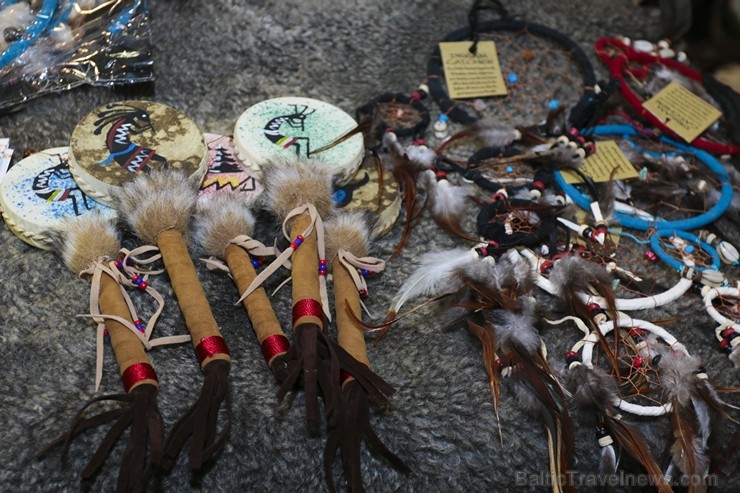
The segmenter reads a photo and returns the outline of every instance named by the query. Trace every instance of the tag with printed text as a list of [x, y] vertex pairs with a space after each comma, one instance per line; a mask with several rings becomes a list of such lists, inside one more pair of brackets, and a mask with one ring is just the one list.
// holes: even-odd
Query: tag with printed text
[[503, 96], [507, 94], [507, 90], [501, 70], [494, 41], [478, 41], [476, 55], [469, 52], [472, 41], [459, 41], [457, 42], [440, 42], [439, 46], [443, 64], [447, 88], [451, 99], [460, 99], [496, 96]]
[[675, 82], [671, 82], [654, 96], [644, 103], [644, 107], [663, 122], [666, 126], [686, 141], [691, 142], [700, 135], [722, 115], [720, 111], [681, 85]]
[[[586, 159], [580, 169], [585, 175], [589, 177], [595, 182], [608, 182], [612, 176], [612, 172], [616, 169], [612, 179], [619, 180], [634, 178], [640, 177], [632, 164], [623, 153], [615, 141], [596, 141], [596, 152]], [[564, 179], [567, 183], [582, 183], [583, 181], [579, 175], [570, 171], [564, 170], [561, 172]]]

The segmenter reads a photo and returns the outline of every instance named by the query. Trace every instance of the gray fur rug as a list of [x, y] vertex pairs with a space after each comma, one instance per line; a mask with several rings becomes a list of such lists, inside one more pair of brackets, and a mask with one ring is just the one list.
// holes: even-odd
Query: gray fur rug
[[[394, 2], [389, 0], [183, 1], [151, 1], [156, 84], [150, 98], [187, 112], [205, 131], [230, 134], [237, 118], [247, 107], [268, 98], [294, 94], [325, 100], [350, 112], [374, 95], [387, 91], [410, 92], [425, 78], [426, 60], [436, 41], [465, 24], [469, 0], [435, 0]], [[390, 410], [370, 414], [378, 435], [409, 464], [413, 472], [404, 476], [363, 450], [362, 470], [367, 491], [547, 491], [549, 486], [536, 478], [547, 471], [546, 436], [534, 418], [522, 412], [506, 383], [502, 385], [500, 413], [503, 445], [499, 439], [479, 342], [462, 329], [442, 331], [431, 309], [402, 320], [380, 343], [369, 343], [369, 357], [376, 371], [397, 389]], [[31, 248], [4, 227], [0, 228], [0, 362], [0, 409], [3, 424], [0, 436], [0, 491], [76, 491], [81, 488], [79, 474], [104, 431], [87, 432], [73, 443], [67, 465], [60, 465], [58, 448], [44, 461], [35, 460], [35, 452], [65, 429], [80, 406], [93, 395], [95, 338], [93, 323], [76, 315], [88, 312], [88, 284], [66, 269], [55, 254]], [[233, 305], [238, 296], [231, 280], [199, 266], [199, 273], [233, 357], [231, 383], [234, 399], [234, 422], [230, 440], [218, 459], [198, 475], [191, 475], [183, 455], [169, 475], [155, 474], [149, 484], [150, 491], [326, 491], [322, 470], [323, 438], [307, 438], [302, 394], [296, 392], [279, 405], [273, 377], [266, 368], [243, 308]], [[631, 0], [558, 1], [552, 0], [505, 1], [511, 12], [570, 34], [592, 56], [592, 43], [598, 36], [623, 34], [633, 38], [656, 37], [661, 19], [655, 7], [635, 7]], [[0, 136], [9, 137], [15, 149], [66, 146], [75, 123], [97, 106], [129, 96], [105, 89], [82, 88], [32, 101], [20, 112], [0, 118]], [[669, 327], [705, 364], [716, 385], [736, 385], [738, 377], [727, 358], [717, 351], [713, 323], [701, 308], [699, 295], [692, 293], [664, 309], [635, 315], [650, 320], [681, 317]], [[168, 428], [191, 404], [203, 380], [189, 344], [153, 350], [151, 357], [160, 377], [159, 407]], [[386, 273], [371, 280], [368, 308], [379, 319], [421, 253], [457, 244], [423, 216], [405, 253], [391, 262]], [[591, 423], [576, 411], [577, 473], [594, 473], [599, 453]], [[169, 301], [157, 330], [160, 336], [184, 333], [185, 328], [165, 275], [151, 282]], [[670, 432], [669, 418], [636, 420], [663, 465]], [[576, 336], [573, 328], [543, 328], [552, 364], [562, 368], [562, 356]], [[121, 449], [120, 444], [90, 486], [92, 491], [113, 491]], [[374, 255], [386, 259], [401, 235], [400, 223], [374, 246]], [[121, 391], [111, 353], [106, 356], [102, 393]], [[740, 476], [720, 471], [716, 491], [740, 491]], [[289, 323], [287, 289], [276, 296], [275, 305], [282, 322]], [[734, 429], [718, 424], [712, 442], [725, 446]], [[622, 467], [628, 472], [640, 471], [632, 461], [623, 458]], [[264, 239], [269, 243], [277, 228], [268, 223]], [[539, 293], [544, 305], [553, 306], [547, 294]], [[593, 60], [603, 78], [604, 68]]]

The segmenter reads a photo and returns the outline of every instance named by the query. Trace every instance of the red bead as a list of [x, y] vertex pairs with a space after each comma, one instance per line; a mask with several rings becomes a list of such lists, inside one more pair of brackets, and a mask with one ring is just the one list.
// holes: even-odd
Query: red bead
[[734, 334], [735, 334], [735, 332], [733, 328], [729, 327], [720, 332], [721, 337], [726, 338], [728, 338]]
[[368, 296], [368, 292], [366, 289], [362, 289], [358, 291], [360, 292], [359, 293], [360, 297], [364, 299], [365, 298]]
[[410, 94], [410, 99], [413, 101], [419, 101], [422, 99], [422, 95], [421, 94], [417, 89]]
[[532, 183], [532, 186], [540, 191], [542, 191], [546, 188], [544, 183], [538, 180], [537, 180]]
[[327, 264], [327, 260], [320, 260], [319, 263], [319, 265], [326, 266]]
[[142, 324], [141, 320], [139, 319], [138, 319], [134, 321], [134, 325], [137, 326]]
[[636, 356], [633, 361], [633, 367], [637, 368], [641, 368], [643, 366], [644, 362], [642, 356]]
[[726, 338], [723, 338], [719, 343], [719, 348], [723, 350], [725, 350], [729, 348], [730, 346], [730, 340]]
[[143, 281], [139, 286], [139, 287], [142, 291], [147, 289], [148, 285], [149, 284], [145, 281]]
[[497, 193], [493, 195], [493, 200], [496, 201], [506, 200], [506, 196], [504, 194], [500, 193]]
[[133, 275], [131, 279], [133, 283], [137, 283], [139, 281], [140, 277], [139, 275]]
[[632, 327], [634, 328], [630, 328], [629, 335], [632, 337], [639, 337], [644, 338], [645, 334], [645, 331], [641, 329]]
[[577, 358], [578, 357], [578, 353], [574, 351], [570, 350], [568, 351], [566, 351], [565, 356], [566, 360], [573, 358]]
[[420, 146], [425, 145], [425, 141], [423, 138], [419, 138], [412, 141], [412, 144], [418, 146]]
[[597, 303], [590, 303], [588, 304], [588, 308], [593, 314], [593, 312], [597, 312], [601, 311], [601, 306]]
[[645, 253], [645, 258], [652, 262], [656, 262], [658, 259], [658, 257], [656, 253], [651, 250], [647, 250]]

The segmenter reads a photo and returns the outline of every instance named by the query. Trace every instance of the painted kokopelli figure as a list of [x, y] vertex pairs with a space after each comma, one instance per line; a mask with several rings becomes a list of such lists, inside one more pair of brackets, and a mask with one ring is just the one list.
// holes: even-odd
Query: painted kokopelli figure
[[290, 114], [278, 116], [270, 120], [265, 126], [263, 131], [266, 138], [275, 144], [280, 146], [284, 149], [294, 148], [297, 157], [301, 157], [301, 152], [302, 146], [305, 151], [305, 157], [310, 157], [310, 141], [309, 137], [291, 135], [292, 133], [305, 131], [305, 120], [307, 116], [313, 114], [316, 110], [314, 109], [310, 111], [307, 105], [293, 105], [294, 111]]
[[93, 134], [100, 135], [105, 127], [110, 126], [106, 134], [106, 146], [110, 154], [107, 158], [98, 164], [102, 166], [106, 166], [114, 161], [124, 168], [131, 172], [148, 171], [150, 162], [157, 163], [163, 167], [167, 166], [167, 159], [163, 156], [156, 154], [156, 150], [143, 147], [132, 142], [132, 137], [147, 131], [155, 132], [146, 110], [118, 103], [113, 103], [106, 106], [107, 110], [98, 114], [99, 119], [94, 122], [95, 129]]
[[34, 179], [32, 183], [32, 188], [36, 195], [48, 203], [57, 202], [71, 201], [72, 207], [76, 216], [80, 215], [78, 204], [79, 199], [87, 210], [91, 209], [91, 204], [88, 203], [88, 197], [83, 193], [74, 180], [67, 163], [61, 156], [58, 156], [60, 162], [59, 164], [41, 171]]

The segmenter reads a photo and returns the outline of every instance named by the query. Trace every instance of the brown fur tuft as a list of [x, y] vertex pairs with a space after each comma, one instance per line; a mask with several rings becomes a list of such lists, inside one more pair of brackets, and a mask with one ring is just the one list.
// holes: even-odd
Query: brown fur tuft
[[367, 217], [365, 213], [359, 211], [345, 212], [335, 215], [326, 225], [326, 259], [333, 259], [340, 248], [348, 251], [358, 257], [363, 257], [368, 255], [370, 236], [370, 229], [368, 225]]
[[114, 222], [97, 213], [92, 213], [77, 217], [66, 219], [55, 236], [58, 247], [65, 264], [71, 271], [78, 273], [86, 269], [100, 259], [116, 259], [120, 246], [120, 239]]
[[201, 246], [207, 254], [223, 258], [225, 249], [233, 238], [240, 235], [252, 236], [254, 229], [255, 219], [248, 205], [236, 194], [227, 193], [214, 196], [205, 201], [198, 204], [195, 220], [194, 231], [194, 241]]
[[197, 193], [198, 185], [179, 172], [153, 170], [148, 174], [138, 175], [115, 194], [116, 205], [120, 213], [143, 241], [150, 244], [156, 244], [157, 236], [165, 230], [174, 229], [178, 230], [186, 241], [189, 236], [189, 219], [197, 200]]
[[327, 219], [333, 210], [334, 204], [332, 197], [332, 178], [326, 167], [320, 161], [311, 159], [307, 160], [277, 160], [266, 164], [263, 168], [263, 181], [265, 188], [265, 196], [267, 205], [282, 221], [292, 209], [311, 202], [316, 207], [320, 216]]

